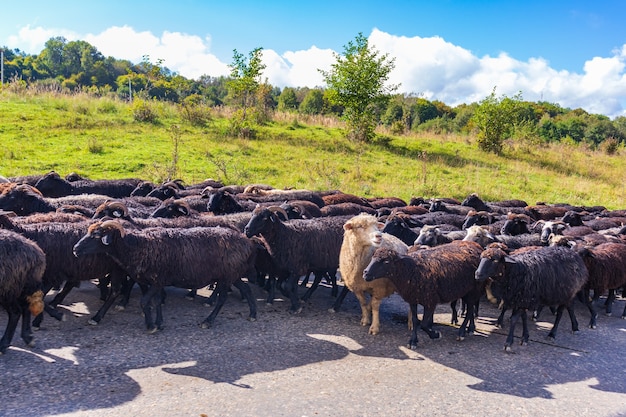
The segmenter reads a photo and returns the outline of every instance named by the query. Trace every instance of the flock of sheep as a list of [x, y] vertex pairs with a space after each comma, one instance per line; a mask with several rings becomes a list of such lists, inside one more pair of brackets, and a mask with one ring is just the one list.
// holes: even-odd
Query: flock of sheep
[[[348, 293], [353, 292], [362, 307], [361, 323], [372, 335], [380, 332], [379, 310], [382, 300], [396, 291], [409, 305], [410, 348], [417, 349], [419, 328], [433, 339], [441, 337], [432, 325], [436, 305], [450, 303], [453, 323], [458, 323], [457, 301], [462, 301], [464, 317], [458, 332], [459, 341], [474, 331], [480, 301], [486, 298], [501, 305], [500, 326], [506, 311], [511, 311], [510, 328], [504, 349], [510, 352], [517, 321], [523, 320], [522, 344], [528, 341], [527, 311], [535, 315], [546, 305], [555, 311], [555, 321], [549, 337], [554, 338], [564, 310], [569, 314], [573, 331], [579, 330], [572, 303], [579, 299], [589, 310], [589, 327], [595, 327], [597, 298], [606, 295], [605, 310], [609, 315], [617, 292], [626, 286], [626, 210], [607, 210], [601, 206], [584, 207], [561, 204], [529, 204], [519, 200], [484, 202], [474, 193], [462, 201], [446, 198], [429, 199], [365, 198], [337, 191], [279, 190], [266, 185], [228, 186], [213, 180], [187, 186], [178, 180], [158, 185], [140, 179], [94, 180], [52, 172], [41, 175], [0, 179], [0, 303], [10, 316], [0, 344], [0, 355], [9, 348], [21, 317], [21, 337], [28, 346], [33, 344], [32, 328], [39, 328], [46, 314], [60, 320], [63, 314], [55, 308], [80, 281], [98, 280], [103, 305], [88, 323], [97, 325], [115, 302], [121, 308], [128, 303], [132, 286], [138, 283], [142, 293], [140, 302], [148, 332], [160, 331], [163, 323], [162, 305], [166, 286], [189, 289], [190, 298], [199, 288], [212, 287], [213, 309], [200, 325], [210, 328], [234, 286], [248, 303], [250, 320], [256, 320], [257, 306], [249, 284], [260, 285], [268, 292], [267, 303], [273, 303], [276, 289], [289, 301], [289, 312], [297, 314], [323, 279], [332, 285], [332, 295], [337, 297], [330, 311], [337, 311]], [[298, 288], [309, 281], [311, 275], [314, 281], [301, 297]], [[45, 297], [53, 289], [58, 290], [52, 300]], [[418, 320], [418, 304], [423, 306], [422, 320]]]

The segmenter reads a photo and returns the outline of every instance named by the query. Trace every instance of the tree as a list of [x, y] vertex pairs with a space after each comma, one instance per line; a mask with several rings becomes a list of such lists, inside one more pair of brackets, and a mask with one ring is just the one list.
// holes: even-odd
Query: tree
[[516, 124], [522, 121], [520, 115], [521, 92], [512, 98], [504, 96], [499, 99], [495, 97], [495, 87], [491, 94], [480, 102], [473, 115], [471, 121], [478, 130], [478, 146], [482, 150], [501, 154], [504, 140], [510, 137]]
[[380, 55], [378, 51], [370, 48], [367, 38], [359, 33], [354, 41], [350, 41], [344, 48], [344, 56], [334, 53], [336, 62], [331, 65], [331, 71], [318, 70], [322, 75], [327, 85], [331, 103], [340, 105], [344, 107], [343, 117], [347, 124], [349, 137], [355, 141], [368, 142], [374, 137], [374, 130], [376, 123], [376, 111], [380, 108], [385, 108], [391, 93], [397, 89], [398, 85], [386, 85], [390, 73], [395, 67], [395, 58], [389, 58], [388, 54]]
[[230, 98], [241, 111], [241, 121], [245, 122], [247, 118], [247, 109], [254, 107], [261, 81], [262, 72], [267, 67], [261, 62], [262, 54], [262, 48], [258, 47], [250, 52], [247, 59], [235, 49], [233, 51], [233, 62], [228, 66], [231, 70], [231, 78], [227, 84]]
[[278, 97], [278, 110], [292, 112], [298, 109], [298, 103], [295, 91], [295, 89], [291, 87], [285, 87]]
[[318, 89], [311, 89], [304, 98], [302, 102], [299, 107], [299, 111], [303, 114], [313, 115], [316, 114], [322, 114], [323, 110], [324, 103], [323, 96], [323, 92]]

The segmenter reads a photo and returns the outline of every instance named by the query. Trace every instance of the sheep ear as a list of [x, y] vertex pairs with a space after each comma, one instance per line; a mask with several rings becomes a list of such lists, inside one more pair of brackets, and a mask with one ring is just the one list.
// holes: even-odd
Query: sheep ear
[[377, 228], [382, 231], [383, 230], [385, 226], [384, 223], [380, 222], [377, 222]]
[[178, 211], [184, 215], [189, 215], [189, 213], [186, 207], [182, 206], [178, 206], [177, 211]]
[[102, 244], [106, 246], [110, 245], [110, 244], [112, 240], [111, 234], [107, 234], [109, 233], [102, 235], [101, 240]]
[[353, 225], [350, 223], [345, 223], [343, 227], [343, 229], [347, 231], [348, 230], [349, 230], [353, 229]]
[[120, 218], [124, 215], [123, 214], [121, 210], [114, 210], [112, 213], [113, 217]]
[[505, 263], [512, 263], [510, 264], [516, 263], [514, 258], [508, 255], [505, 255], [504, 259]]

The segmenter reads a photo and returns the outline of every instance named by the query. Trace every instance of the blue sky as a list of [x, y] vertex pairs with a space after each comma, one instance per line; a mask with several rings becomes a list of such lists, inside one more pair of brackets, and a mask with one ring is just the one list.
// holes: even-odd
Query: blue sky
[[390, 81], [401, 84], [400, 92], [419, 94], [431, 100], [440, 100], [450, 105], [479, 101], [496, 88], [497, 94], [511, 96], [521, 91], [524, 99], [533, 101], [544, 100], [613, 117], [626, 114], [626, 0], [592, 1], [445, 1], [372, 1], [348, 2], [319, 0], [312, 2], [276, 1], [128, 1], [110, 0], [105, 2], [68, 0], [60, 2], [34, 0], [27, 3], [9, 2], [3, 3], [0, 45], [38, 54], [51, 36], [64, 36], [69, 40], [86, 40], [107, 56], [139, 62], [144, 55], [163, 60], [166, 67], [192, 79], [204, 74], [215, 76], [226, 75], [235, 49], [245, 54], [257, 47], [263, 47], [267, 81], [277, 86], [310, 87], [323, 85], [317, 68], [328, 69], [333, 60], [333, 52], [341, 53], [344, 46], [360, 32], [367, 36], [372, 46], [397, 60]]

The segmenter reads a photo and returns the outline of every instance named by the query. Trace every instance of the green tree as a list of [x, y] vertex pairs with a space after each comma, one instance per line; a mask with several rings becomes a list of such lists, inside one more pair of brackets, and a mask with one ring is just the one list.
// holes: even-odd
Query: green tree
[[311, 115], [318, 114], [322, 114], [324, 106], [324, 101], [323, 92], [318, 89], [311, 89], [304, 98], [302, 102], [299, 107], [299, 111], [303, 114], [307, 114]]
[[298, 109], [298, 103], [296, 95], [295, 89], [291, 87], [285, 87], [280, 94], [278, 98], [278, 110], [292, 112]]
[[241, 111], [241, 122], [247, 121], [247, 110], [255, 106], [258, 91], [261, 84], [261, 79], [262, 73], [266, 66], [261, 62], [262, 54], [262, 48], [258, 47], [250, 52], [247, 59], [235, 49], [233, 51], [233, 62], [228, 66], [231, 70], [230, 79], [227, 84], [230, 99]]
[[327, 85], [330, 99], [333, 104], [338, 104], [344, 107], [343, 117], [347, 124], [349, 138], [361, 142], [367, 142], [373, 139], [377, 112], [380, 108], [385, 108], [391, 93], [397, 89], [398, 85], [386, 85], [390, 73], [395, 67], [395, 58], [389, 58], [388, 54], [381, 55], [377, 50], [370, 48], [366, 37], [360, 32], [354, 41], [350, 41], [344, 48], [344, 56], [334, 53], [336, 62], [331, 65], [331, 71], [318, 70], [322, 74]]
[[477, 140], [479, 148], [484, 151], [498, 153], [502, 152], [503, 144], [504, 140], [510, 137], [517, 123], [521, 121], [519, 115], [518, 109], [520, 108], [521, 96], [520, 92], [512, 98], [504, 96], [498, 99], [495, 95], [495, 87], [491, 94], [480, 102], [473, 115], [471, 121], [478, 131]]

